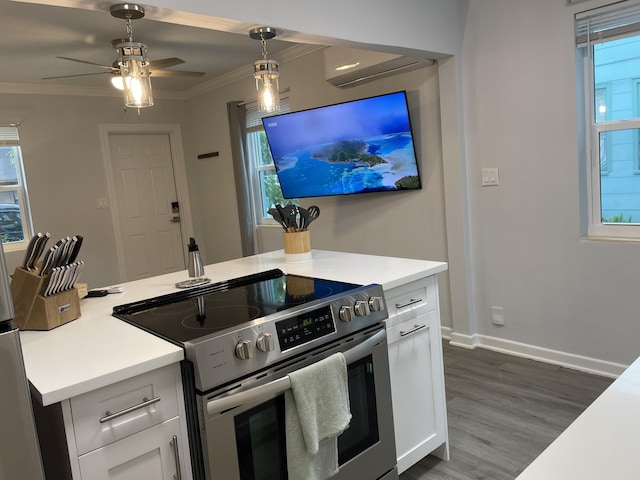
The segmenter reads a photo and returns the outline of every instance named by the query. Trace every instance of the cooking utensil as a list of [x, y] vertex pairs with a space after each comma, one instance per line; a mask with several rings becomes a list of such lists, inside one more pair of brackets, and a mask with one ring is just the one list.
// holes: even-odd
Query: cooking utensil
[[81, 235], [75, 235], [74, 237], [76, 240], [73, 246], [69, 256], [68, 262], [71, 263], [75, 262], [79, 253], [81, 247], [83, 242], [83, 236]]
[[298, 207], [299, 219], [299, 225], [301, 230], [306, 230], [308, 226], [309, 222], [309, 218], [310, 216], [309, 211], [305, 208], [302, 207]]
[[43, 296], [48, 296], [52, 295], [54, 291], [60, 276], [62, 269], [59, 267], [53, 267], [51, 271], [46, 280], [44, 286]]
[[64, 252], [64, 247], [67, 242], [66, 238], [62, 238], [56, 242], [55, 246], [58, 247], [54, 253], [54, 257], [52, 261], [52, 267], [58, 267], [62, 265], [63, 256]]
[[39, 233], [33, 236], [30, 240], [28, 244], [25, 252], [25, 256], [23, 262], [23, 268], [30, 271], [30, 266], [33, 260], [39, 239], [43, 234]]
[[289, 226], [288, 222], [287, 215], [284, 209], [280, 204], [276, 204], [275, 206], [282, 219], [282, 224], [285, 231], [289, 231]]
[[62, 291], [68, 278], [70, 267], [69, 265], [64, 265], [59, 267], [60, 273], [57, 279], [56, 285], [54, 287], [53, 294], [56, 294]]
[[34, 269], [37, 267], [37, 263], [45, 249], [46, 245], [50, 238], [50, 233], [44, 233], [37, 243], [35, 252], [34, 256], [32, 260], [31, 268]]
[[68, 285], [68, 289], [72, 289], [75, 284], [82, 270], [84, 264], [85, 263], [83, 261], [72, 263], [73, 267], [73, 271]]
[[298, 231], [297, 212], [297, 205], [289, 204], [281, 208], [283, 215], [283, 219], [288, 228], [288, 231]]
[[275, 208], [271, 208], [266, 212], [269, 214], [282, 226], [285, 231], [286, 231], [287, 227], [279, 211]]
[[68, 259], [70, 254], [70, 250], [75, 242], [72, 238], [67, 236], [67, 237], [62, 240], [65, 240], [62, 250], [61, 256], [59, 262], [59, 266], [64, 266], [68, 264]]
[[50, 273], [53, 267], [53, 263], [55, 259], [56, 253], [58, 249], [58, 245], [53, 245], [45, 254], [43, 261], [42, 266], [40, 273], [41, 276], [44, 276]]
[[308, 210], [309, 214], [309, 218], [308, 222], [307, 227], [320, 216], [320, 208], [314, 205], [310, 206]]

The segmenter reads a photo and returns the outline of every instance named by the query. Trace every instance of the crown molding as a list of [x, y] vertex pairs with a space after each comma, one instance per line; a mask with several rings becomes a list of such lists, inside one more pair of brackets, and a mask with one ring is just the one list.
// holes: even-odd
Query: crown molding
[[[121, 93], [110, 86], [104, 87], [85, 87], [58, 85], [45, 85], [14, 83], [0, 83], [0, 93], [81, 96], [104, 97], [121, 97]], [[180, 92], [153, 90], [153, 97], [172, 100], [185, 100], [190, 99], [232, 83], [247, 79], [253, 70], [253, 65], [248, 65], [219, 76], [211, 80], [185, 91]], [[280, 63], [288, 62], [326, 47], [322, 45], [297, 44], [278, 53]]]
[[[190, 89], [184, 92], [187, 99], [191, 99], [219, 88], [223, 86], [250, 78], [253, 73], [253, 65], [251, 64], [231, 71]], [[279, 57], [279, 63], [286, 63], [327, 47], [322, 45], [298, 44], [281, 51], [275, 56]]]

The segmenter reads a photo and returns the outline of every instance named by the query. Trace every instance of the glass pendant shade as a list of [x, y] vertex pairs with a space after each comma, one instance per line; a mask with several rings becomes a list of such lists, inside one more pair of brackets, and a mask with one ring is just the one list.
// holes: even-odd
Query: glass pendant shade
[[258, 60], [254, 62], [254, 75], [256, 82], [256, 88], [258, 92], [258, 108], [260, 112], [273, 112], [278, 111], [280, 107], [279, 88], [278, 77], [279, 79], [278, 64], [275, 60]]
[[154, 106], [149, 68], [149, 62], [146, 56], [146, 46], [138, 42], [124, 42], [118, 46], [119, 58], [118, 64], [120, 68], [125, 106], [138, 108]]

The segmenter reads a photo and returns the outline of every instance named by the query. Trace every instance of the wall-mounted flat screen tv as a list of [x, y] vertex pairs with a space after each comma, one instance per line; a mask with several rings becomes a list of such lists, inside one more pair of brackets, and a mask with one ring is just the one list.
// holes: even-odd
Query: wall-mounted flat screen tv
[[420, 189], [421, 185], [405, 91], [368, 98], [262, 118], [263, 124], [284, 198], [297, 198], [352, 194], [372, 192]]

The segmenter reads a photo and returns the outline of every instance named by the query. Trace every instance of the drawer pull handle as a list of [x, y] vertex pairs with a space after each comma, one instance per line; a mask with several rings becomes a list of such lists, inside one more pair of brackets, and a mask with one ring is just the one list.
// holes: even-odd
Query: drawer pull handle
[[426, 327], [428, 325], [424, 324], [422, 325], [415, 325], [414, 328], [408, 331], [400, 331], [400, 336], [403, 337], [409, 335]]
[[99, 422], [102, 424], [114, 419], [122, 416], [137, 410], [153, 404], [158, 402], [162, 398], [158, 397], [155, 397], [151, 399], [144, 397], [143, 402], [137, 405], [133, 406], [112, 414], [111, 412], [107, 411], [104, 417], [100, 418]]
[[179, 453], [178, 443], [178, 439], [175, 434], [172, 438], [171, 444], [173, 451], [176, 467], [176, 473], [172, 476], [176, 480], [181, 480], [182, 478], [181, 473]]
[[396, 308], [399, 309], [418, 303], [422, 302], [424, 300], [421, 298], [417, 299], [411, 299], [407, 302], [402, 304], [396, 304]]

